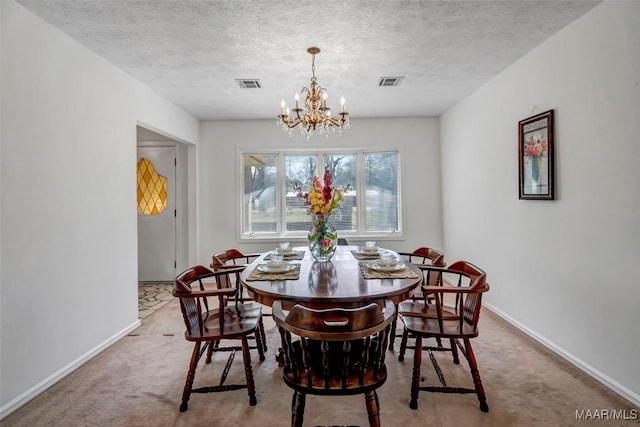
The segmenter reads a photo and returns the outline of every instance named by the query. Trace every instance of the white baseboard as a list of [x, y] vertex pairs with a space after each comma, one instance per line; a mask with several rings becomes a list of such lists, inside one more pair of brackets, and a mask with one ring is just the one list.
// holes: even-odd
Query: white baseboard
[[491, 311], [544, 346], [604, 385], [639, 408], [640, 406], [640, 395], [636, 393], [580, 359], [538, 334], [500, 310], [489, 304], [483, 302], [483, 306]]
[[137, 328], [142, 324], [139, 319], [110, 338], [59, 370], [6, 404], [0, 407], [0, 420], [1, 420], [27, 403], [78, 368], [101, 352]]

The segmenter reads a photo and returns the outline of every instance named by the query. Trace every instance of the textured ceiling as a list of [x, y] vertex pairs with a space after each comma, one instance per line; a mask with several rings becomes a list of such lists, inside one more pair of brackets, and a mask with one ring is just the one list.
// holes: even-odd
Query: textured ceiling
[[[308, 85], [311, 75], [311, 57], [305, 50], [311, 45], [322, 49], [316, 58], [316, 74], [319, 84], [329, 90], [329, 106], [338, 110], [340, 96], [345, 95], [351, 118], [437, 116], [489, 80], [512, 63], [600, 2], [583, 0], [439, 1], [287, 1], [121, 0], [113, 1], [79, 0], [17, 0], [22, 5], [200, 119], [275, 119], [282, 98], [291, 104], [295, 92]], [[379, 77], [405, 76], [399, 87], [377, 87]], [[262, 89], [240, 89], [234, 79], [260, 79]]]

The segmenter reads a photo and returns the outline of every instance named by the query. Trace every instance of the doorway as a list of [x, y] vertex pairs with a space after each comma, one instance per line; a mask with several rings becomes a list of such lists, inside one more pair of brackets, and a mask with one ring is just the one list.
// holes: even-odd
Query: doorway
[[171, 282], [176, 274], [176, 225], [176, 146], [139, 146], [137, 150], [138, 202], [138, 283]]

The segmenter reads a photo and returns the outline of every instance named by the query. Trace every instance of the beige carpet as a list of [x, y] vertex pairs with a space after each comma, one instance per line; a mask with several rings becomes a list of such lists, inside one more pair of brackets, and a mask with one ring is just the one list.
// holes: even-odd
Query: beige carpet
[[[259, 363], [257, 354], [252, 358], [257, 388], [258, 405], [249, 407], [246, 390], [221, 393], [192, 395], [187, 412], [181, 414], [178, 410], [192, 346], [183, 339], [183, 325], [177, 301], [172, 301], [145, 319], [142, 326], [2, 421], [0, 426], [128, 426], [288, 426], [290, 421], [291, 390], [282, 382], [274, 355], [278, 346], [279, 336], [271, 318], [265, 317], [269, 348], [267, 360]], [[379, 391], [382, 424], [386, 426], [544, 426], [601, 425], [612, 426], [639, 425], [640, 421], [576, 421], [576, 410], [630, 410], [637, 408], [519, 332], [485, 309], [481, 323], [481, 335], [473, 341], [490, 409], [488, 413], [481, 413], [475, 394], [457, 395], [421, 392], [418, 411], [408, 408], [412, 352], [408, 352], [406, 362], [398, 362], [395, 353], [387, 353], [389, 380]], [[359, 396], [337, 398], [308, 396], [304, 426], [333, 425], [367, 425], [364, 398]], [[471, 385], [467, 364], [453, 365], [445, 352], [437, 355], [449, 385]], [[196, 386], [213, 385], [225, 365], [220, 354], [212, 365], [201, 365], [196, 374]], [[242, 381], [243, 374], [241, 355], [237, 354], [227, 382]], [[428, 384], [438, 380], [425, 354], [422, 373]]]

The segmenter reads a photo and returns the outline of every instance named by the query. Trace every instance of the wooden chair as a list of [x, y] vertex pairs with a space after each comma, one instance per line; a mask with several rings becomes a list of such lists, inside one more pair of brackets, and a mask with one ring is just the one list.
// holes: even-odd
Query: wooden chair
[[[387, 373], [385, 362], [385, 351], [391, 324], [396, 312], [394, 304], [388, 300], [383, 309], [374, 303], [362, 308], [350, 309], [337, 308], [333, 309], [316, 310], [296, 304], [285, 317], [282, 301], [276, 301], [272, 307], [273, 315], [280, 331], [284, 353], [283, 379], [286, 384], [293, 389], [291, 426], [302, 426], [306, 399], [306, 394], [321, 395], [347, 395], [364, 394], [370, 426], [380, 426], [379, 405], [376, 389], [386, 381]], [[292, 339], [292, 335], [297, 335], [300, 339]]]
[[[200, 265], [188, 269], [175, 278], [173, 296], [178, 297], [186, 328], [185, 340], [195, 342], [187, 375], [180, 407], [181, 412], [186, 411], [191, 393], [203, 393], [229, 391], [244, 388], [248, 389], [249, 403], [252, 407], [257, 402], [249, 349], [257, 348], [260, 360], [264, 360], [262, 337], [257, 328], [262, 324], [261, 307], [258, 303], [242, 303], [236, 299], [234, 304], [226, 305], [224, 299], [238, 295], [237, 288], [228, 286], [233, 281], [232, 276], [237, 276], [244, 268], [240, 268], [212, 271]], [[205, 351], [207, 351], [206, 363], [211, 363], [213, 352], [230, 352], [230, 354], [219, 385], [192, 389], [197, 365]], [[224, 384], [237, 349], [242, 351], [246, 384]], [[240, 345], [220, 347], [221, 340], [240, 340]], [[248, 340], [250, 334], [254, 336], [256, 343], [255, 347], [250, 346]]]
[[[427, 247], [421, 247], [411, 252], [397, 252], [407, 262], [419, 265], [430, 265], [440, 267], [445, 267], [446, 265], [443, 252]], [[407, 337], [405, 337], [405, 333], [399, 335], [395, 334], [397, 321], [394, 319], [393, 329], [394, 333], [390, 339], [389, 350], [393, 351], [395, 339], [397, 337], [402, 337], [402, 342], [407, 342]], [[417, 301], [423, 299], [423, 296], [421, 290], [417, 290], [411, 295], [410, 299], [413, 301]], [[438, 339], [438, 344], [441, 345], [440, 339]], [[430, 284], [435, 286], [435, 283]], [[401, 354], [405, 354], [402, 351]]]
[[[470, 340], [478, 336], [478, 324], [482, 302], [482, 294], [490, 289], [486, 281], [486, 273], [472, 264], [464, 261], [459, 261], [446, 268], [427, 266], [418, 266], [427, 274], [427, 279], [422, 286], [424, 294], [433, 296], [433, 304], [426, 300], [421, 303], [404, 302], [399, 305], [399, 314], [404, 324], [405, 333], [415, 337], [414, 362], [411, 390], [410, 408], [417, 409], [418, 391], [454, 393], [476, 393], [483, 413], [489, 410]], [[444, 376], [432, 352], [443, 348], [423, 346], [422, 339], [433, 337], [451, 340], [452, 349], [457, 360], [457, 346], [468, 361], [474, 384], [474, 389], [447, 386]], [[423, 349], [428, 351], [442, 387], [427, 386], [420, 386], [420, 368]], [[433, 279], [437, 285], [431, 285]], [[460, 340], [464, 342], [464, 347], [460, 344]]]
[[[217, 271], [218, 270], [231, 269], [239, 267], [245, 267], [262, 254], [260, 253], [251, 253], [245, 254], [236, 249], [229, 249], [224, 251], [216, 253], [212, 255], [212, 262], [210, 267]], [[239, 299], [244, 302], [248, 301], [252, 301], [252, 298], [243, 296], [244, 288], [237, 282], [232, 284], [233, 286], [237, 286], [239, 290]], [[267, 352], [266, 343], [266, 337], [262, 323], [259, 330], [263, 340], [264, 346], [263, 351]], [[225, 305], [227, 302], [225, 299]]]

